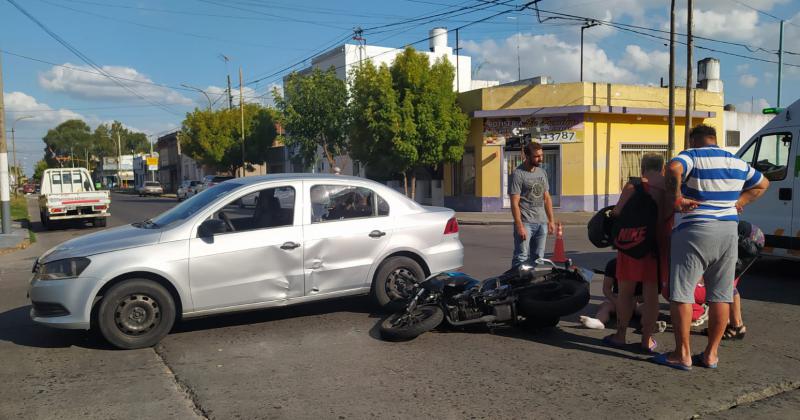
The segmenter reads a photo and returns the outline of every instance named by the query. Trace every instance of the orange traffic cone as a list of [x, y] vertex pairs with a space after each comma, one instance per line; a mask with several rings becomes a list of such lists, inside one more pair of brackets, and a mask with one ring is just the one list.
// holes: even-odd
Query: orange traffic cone
[[557, 226], [555, 243], [554, 246], [554, 251], [551, 260], [557, 263], [563, 263], [567, 262], [567, 259], [565, 251], [563, 235], [563, 225], [559, 222]]

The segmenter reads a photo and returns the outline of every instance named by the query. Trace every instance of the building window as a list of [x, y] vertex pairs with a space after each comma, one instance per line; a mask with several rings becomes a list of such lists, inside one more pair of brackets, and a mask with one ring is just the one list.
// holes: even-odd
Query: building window
[[457, 163], [453, 164], [453, 195], [456, 196], [463, 196], [461, 195], [471, 196], [475, 195], [475, 173], [474, 150], [465, 150], [461, 161]]
[[726, 137], [725, 144], [726, 147], [740, 147], [740, 132], [738, 131], [729, 130], [725, 132]]
[[668, 153], [667, 145], [655, 144], [628, 144], [621, 145], [620, 160], [620, 192], [631, 177], [641, 177], [641, 161], [643, 156], [648, 153], [654, 153], [661, 154], [664, 158], [666, 164]]

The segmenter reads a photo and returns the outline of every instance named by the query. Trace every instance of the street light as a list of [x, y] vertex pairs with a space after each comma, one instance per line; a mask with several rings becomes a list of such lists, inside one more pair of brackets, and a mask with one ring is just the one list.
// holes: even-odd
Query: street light
[[207, 93], [203, 90], [193, 86], [186, 84], [181, 84], [183, 87], [195, 90], [203, 94], [206, 98], [208, 102], [208, 110], [210, 111], [212, 108], [212, 102], [209, 97]]
[[15, 135], [15, 126], [17, 122], [25, 119], [29, 119], [34, 118], [34, 116], [26, 115], [27, 116], [22, 116], [15, 119], [12, 124], [12, 131], [11, 129], [12, 137], [12, 145], [13, 167], [17, 169], [17, 173], [15, 177], [15, 182], [17, 186], [19, 183], [20, 172], [18, 167], [18, 163], [16, 158]]

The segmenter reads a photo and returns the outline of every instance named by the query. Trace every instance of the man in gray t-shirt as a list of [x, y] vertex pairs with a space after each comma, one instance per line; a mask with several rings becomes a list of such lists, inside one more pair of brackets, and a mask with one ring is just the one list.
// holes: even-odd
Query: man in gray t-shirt
[[523, 148], [525, 160], [512, 174], [508, 193], [510, 197], [512, 214], [514, 221], [514, 252], [512, 260], [512, 269], [526, 263], [533, 265], [537, 258], [542, 258], [544, 254], [546, 235], [554, 232], [555, 224], [552, 207], [552, 202], [549, 192], [547, 174], [541, 166], [543, 159], [543, 149], [540, 143], [531, 142]]

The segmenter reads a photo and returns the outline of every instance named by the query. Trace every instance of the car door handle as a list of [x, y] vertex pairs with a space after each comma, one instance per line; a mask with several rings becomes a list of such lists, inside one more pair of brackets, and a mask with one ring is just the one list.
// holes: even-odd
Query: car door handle
[[373, 230], [373, 231], [369, 233], [369, 236], [373, 238], [379, 238], [386, 235], [386, 233], [378, 230]]
[[781, 188], [778, 190], [779, 200], [785, 201], [789, 201], [792, 200], [792, 188]]
[[292, 250], [296, 248], [300, 247], [300, 244], [293, 242], [289, 241], [291, 242], [286, 242], [279, 248], [286, 250]]

